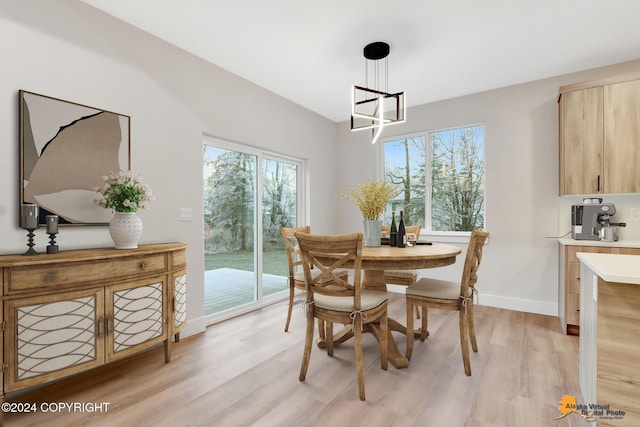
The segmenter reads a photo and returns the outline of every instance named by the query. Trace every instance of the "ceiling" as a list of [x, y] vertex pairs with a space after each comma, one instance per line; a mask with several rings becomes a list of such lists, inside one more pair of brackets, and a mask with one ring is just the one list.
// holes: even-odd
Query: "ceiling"
[[351, 85], [365, 85], [365, 60], [362, 53], [364, 45], [376, 41], [386, 41], [391, 47], [388, 63], [388, 91], [393, 92], [406, 91], [407, 106], [416, 105], [640, 58], [640, 2], [636, 0], [538, 0], [534, 1], [494, 0], [327, 0], [314, 2], [295, 0], [82, 0], [93, 6], [336, 122], [349, 120]]

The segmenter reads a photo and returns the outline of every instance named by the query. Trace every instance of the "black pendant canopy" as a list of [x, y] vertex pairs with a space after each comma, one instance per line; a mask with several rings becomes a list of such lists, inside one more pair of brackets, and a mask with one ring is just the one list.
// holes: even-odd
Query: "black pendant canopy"
[[363, 50], [364, 57], [370, 60], [379, 60], [385, 58], [389, 55], [390, 51], [389, 43], [381, 42], [374, 42], [365, 46]]

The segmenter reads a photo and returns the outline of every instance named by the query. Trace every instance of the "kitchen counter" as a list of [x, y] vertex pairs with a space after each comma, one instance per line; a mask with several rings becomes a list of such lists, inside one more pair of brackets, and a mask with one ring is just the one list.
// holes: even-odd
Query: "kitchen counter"
[[601, 253], [578, 253], [577, 256], [585, 265], [605, 281], [612, 282], [640, 285], [640, 256], [636, 255], [605, 254]]
[[[640, 354], [640, 335], [637, 331], [637, 327], [640, 322], [640, 264], [640, 255], [629, 255], [579, 252], [576, 256], [581, 261], [580, 300], [580, 384], [585, 404], [609, 405], [610, 409], [624, 411], [623, 420], [617, 420], [622, 425], [640, 425], [640, 365], [635, 362], [634, 355]], [[599, 423], [606, 423], [610, 420], [601, 419]], [[611, 425], [617, 425], [614, 419]]]
[[640, 248], [640, 240], [621, 240], [613, 242], [608, 241], [590, 240], [577, 240], [570, 238], [559, 238], [559, 243], [564, 246], [590, 246], [613, 247], [636, 248]]

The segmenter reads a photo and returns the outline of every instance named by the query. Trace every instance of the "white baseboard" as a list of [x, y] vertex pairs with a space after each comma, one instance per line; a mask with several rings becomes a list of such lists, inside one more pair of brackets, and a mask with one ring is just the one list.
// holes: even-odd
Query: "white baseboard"
[[201, 333], [205, 332], [206, 328], [204, 317], [201, 318], [189, 320], [184, 328], [180, 332], [180, 339], [184, 338]]
[[532, 313], [553, 316], [558, 316], [558, 304], [555, 302], [549, 302], [516, 298], [483, 294], [481, 292], [476, 300], [476, 305], [481, 305], [512, 310]]
[[[478, 298], [476, 300], [476, 304], [481, 305], [512, 310], [553, 316], [558, 316], [558, 306], [557, 302], [549, 302], [491, 295], [480, 293]], [[404, 294], [406, 287], [398, 285], [387, 285], [388, 292], [391, 292]]]

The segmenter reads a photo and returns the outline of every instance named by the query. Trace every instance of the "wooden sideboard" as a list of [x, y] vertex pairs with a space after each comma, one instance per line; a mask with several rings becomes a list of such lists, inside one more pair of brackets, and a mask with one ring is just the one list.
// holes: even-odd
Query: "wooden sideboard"
[[41, 384], [87, 370], [136, 353], [164, 342], [164, 356], [166, 364], [170, 361], [172, 335], [178, 342], [180, 330], [186, 325], [186, 243], [165, 243], [140, 246], [136, 249], [122, 250], [103, 248], [64, 251], [57, 254], [42, 254], [35, 256], [11, 255], [0, 256], [0, 282], [2, 327], [0, 331], [2, 374], [2, 402], [6, 393]]

